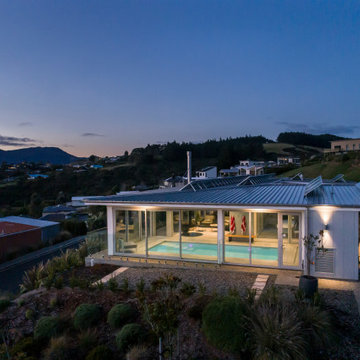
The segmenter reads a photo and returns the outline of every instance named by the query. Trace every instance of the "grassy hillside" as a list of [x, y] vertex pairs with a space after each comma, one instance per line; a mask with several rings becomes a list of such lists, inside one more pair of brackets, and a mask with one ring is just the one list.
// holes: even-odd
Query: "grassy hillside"
[[281, 143], [269, 143], [263, 144], [263, 147], [266, 153], [270, 153], [281, 156], [282, 155], [287, 156], [292, 155], [301, 156], [308, 156], [320, 154], [324, 151], [322, 150], [324, 149], [305, 145], [294, 145], [287, 143], [283, 143], [279, 142]]
[[309, 163], [308, 165], [295, 169], [294, 169], [282, 174], [282, 176], [290, 176], [294, 175], [299, 172], [303, 173], [305, 177], [314, 178], [320, 175], [326, 179], [330, 179], [340, 173], [345, 175], [345, 179], [351, 181], [356, 181], [360, 182], [360, 156], [357, 154], [347, 154], [349, 155], [337, 156], [332, 156], [325, 160], [313, 163]]

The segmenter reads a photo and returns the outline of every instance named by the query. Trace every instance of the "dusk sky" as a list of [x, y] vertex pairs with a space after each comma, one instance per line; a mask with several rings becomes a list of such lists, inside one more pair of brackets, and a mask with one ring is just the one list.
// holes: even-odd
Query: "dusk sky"
[[31, 146], [58, 146], [74, 155], [116, 155], [140, 146], [173, 140], [197, 142], [212, 138], [261, 134], [274, 140], [280, 131], [304, 131], [312, 133], [330, 133], [350, 137], [360, 137], [360, 1], [266, 1], [194, 0], [64, 1], [1, 0], [0, 5], [0, 149], [9, 149]]

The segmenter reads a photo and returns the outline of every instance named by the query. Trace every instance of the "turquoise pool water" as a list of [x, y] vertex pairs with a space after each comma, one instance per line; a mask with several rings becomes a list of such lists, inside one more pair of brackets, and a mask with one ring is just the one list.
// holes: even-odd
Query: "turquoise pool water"
[[[182, 251], [183, 255], [193, 255], [208, 256], [217, 258], [217, 244], [197, 243], [182, 243]], [[252, 258], [260, 260], [269, 260], [276, 261], [278, 257], [278, 249], [276, 248], [252, 246]], [[250, 250], [249, 246], [245, 245], [226, 245], [225, 250], [225, 258], [243, 258], [248, 259]], [[165, 241], [148, 249], [150, 252], [171, 254], [178, 255], [179, 253], [179, 243], [169, 241]]]

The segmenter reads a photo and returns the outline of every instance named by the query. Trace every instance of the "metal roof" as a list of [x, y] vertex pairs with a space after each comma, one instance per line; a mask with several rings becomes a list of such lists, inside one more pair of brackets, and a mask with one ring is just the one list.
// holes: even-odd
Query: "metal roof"
[[9, 217], [4, 217], [0, 218], [0, 222], [9, 222], [27, 225], [38, 227], [45, 227], [57, 225], [60, 224], [57, 222], [47, 221], [36, 219], [26, 217], [18, 216], [7, 216]]
[[93, 200], [89, 200], [90, 203], [155, 204], [184, 204], [182, 205], [200, 204], [217, 205], [215, 204], [232, 205], [245, 205], [250, 206], [254, 205], [273, 206], [307, 206], [326, 205], [348, 207], [360, 207], [360, 188], [354, 184], [336, 183], [338, 184], [325, 184], [311, 193], [305, 196], [306, 183], [298, 184], [300, 183], [293, 184], [279, 182], [275, 183], [256, 185], [245, 185], [236, 187], [224, 188], [213, 188], [194, 192], [188, 191], [181, 191], [164, 193], [150, 194], [143, 193], [138, 195], [116, 196], [107, 196]]

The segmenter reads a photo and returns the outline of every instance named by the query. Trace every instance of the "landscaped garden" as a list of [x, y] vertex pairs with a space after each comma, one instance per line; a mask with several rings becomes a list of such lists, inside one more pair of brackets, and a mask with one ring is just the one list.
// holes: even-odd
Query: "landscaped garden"
[[112, 266], [97, 265], [87, 268], [83, 266], [83, 258], [90, 251], [84, 247], [96, 246], [89, 243], [77, 250], [71, 250], [66, 254], [30, 271], [24, 278], [23, 294], [16, 298], [1, 298], [0, 303], [0, 359], [32, 360], [37, 359], [86, 359], [126, 359], [133, 360], [159, 359], [159, 350], [163, 359], [353, 359], [360, 358], [360, 325], [356, 302], [352, 292], [323, 290], [309, 300], [297, 288], [274, 286], [274, 276], [270, 277], [267, 286], [257, 301], [251, 287], [257, 274], [236, 271], [188, 269], [130, 268], [105, 284], [97, 281], [117, 268]]

